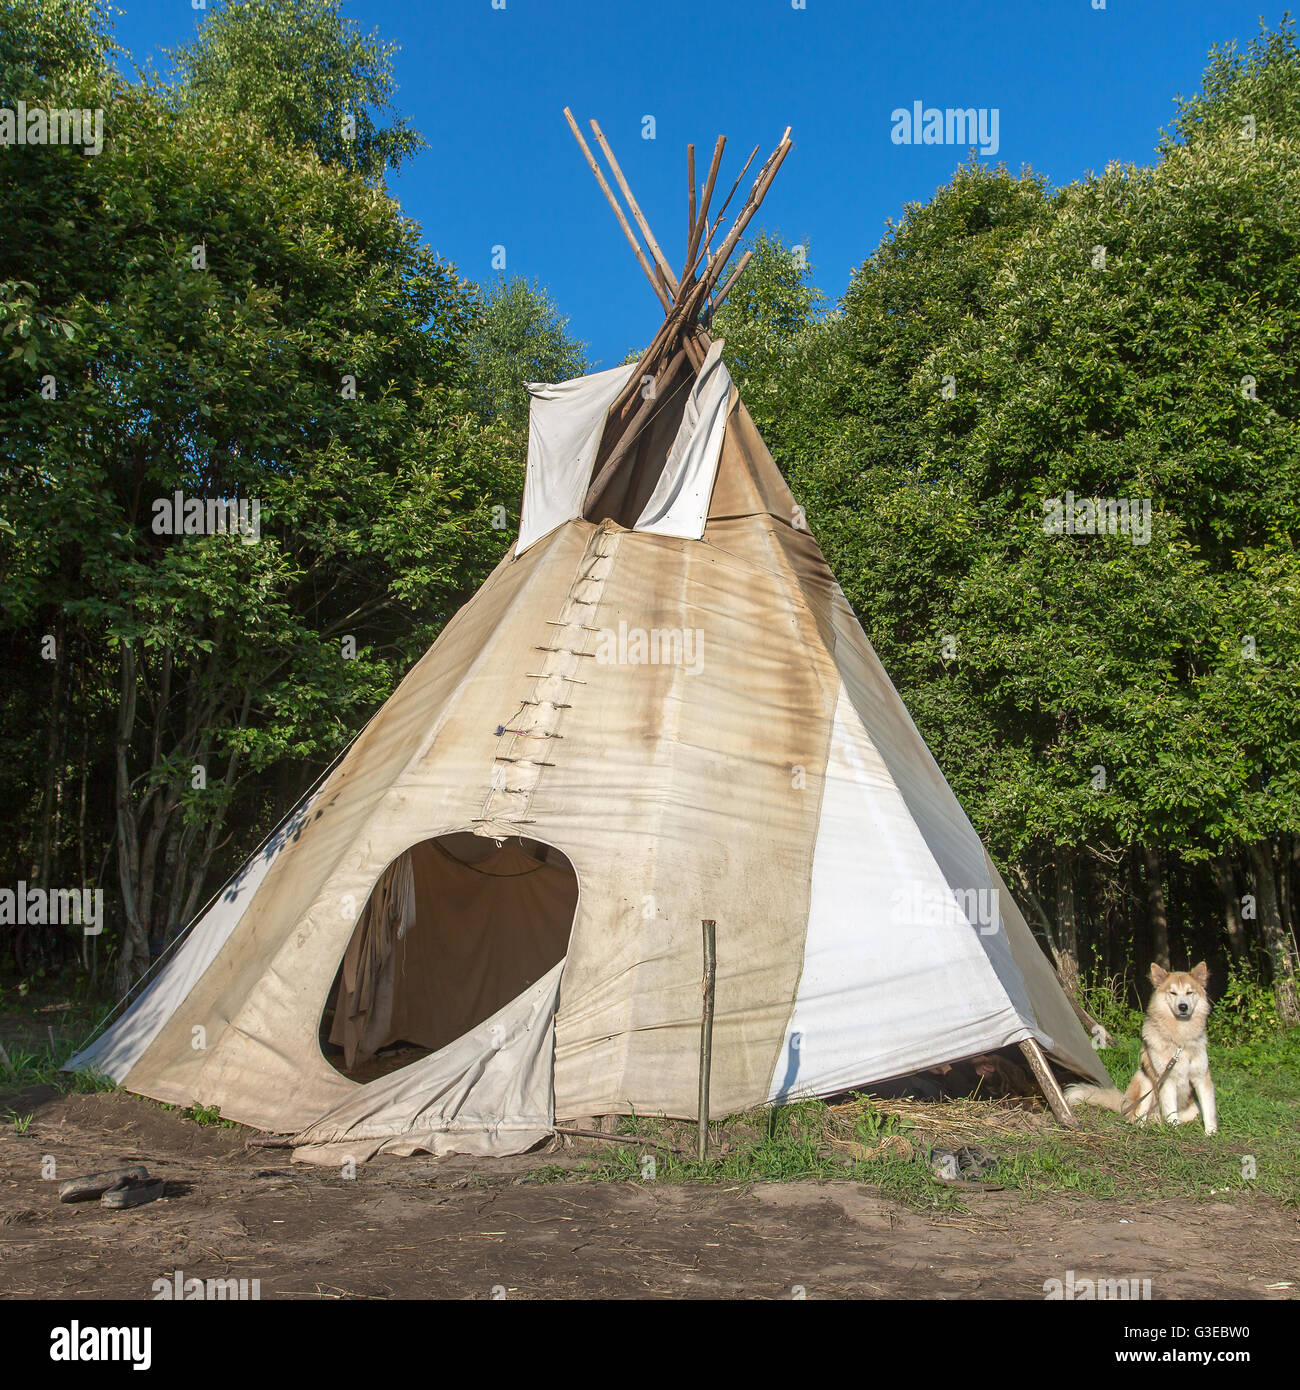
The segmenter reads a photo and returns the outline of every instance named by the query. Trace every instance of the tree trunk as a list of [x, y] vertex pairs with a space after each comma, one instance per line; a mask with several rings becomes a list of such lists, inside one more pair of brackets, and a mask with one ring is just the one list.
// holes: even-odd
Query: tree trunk
[[119, 994], [125, 993], [148, 965], [148, 928], [141, 914], [137, 890], [139, 879], [139, 822], [133, 799], [130, 772], [130, 749], [138, 694], [135, 652], [130, 643], [124, 640], [120, 645], [121, 701], [115, 743], [118, 867], [123, 903], [123, 921], [118, 943], [115, 984]]
[[1056, 857], [1056, 903], [1057, 937], [1055, 947], [1057, 971], [1068, 994], [1077, 997], [1081, 996], [1081, 978], [1079, 965], [1078, 926], [1075, 892], [1075, 855], [1072, 849], [1059, 848]]
[[45, 778], [42, 799], [42, 813], [36, 860], [32, 869], [32, 877], [43, 887], [51, 887], [51, 860], [56, 833], [59, 750], [59, 730], [62, 699], [62, 681], [64, 661], [65, 622], [61, 612], [56, 617], [53, 635], [55, 644], [51, 688], [49, 699]]
[[1236, 883], [1233, 861], [1226, 852], [1213, 861], [1212, 870], [1219, 897], [1225, 932], [1231, 953], [1236, 960], [1244, 959], [1247, 949], [1247, 937], [1240, 913], [1241, 905]]
[[1280, 1019], [1289, 1026], [1300, 1023], [1300, 1000], [1297, 996], [1296, 962], [1291, 940], [1282, 921], [1271, 842], [1266, 841], [1250, 844], [1249, 851], [1256, 884], [1258, 918], [1261, 935], [1272, 966], [1274, 992]]
[[[53, 666], [48, 708], [44, 778], [41, 797], [41, 816], [34, 855], [28, 874], [31, 884], [46, 890], [54, 886], [58, 854], [61, 726], [65, 628], [65, 621], [62, 611], [57, 611], [53, 627], [54, 649]], [[59, 951], [58, 928], [49, 925], [19, 924], [14, 929], [14, 958], [20, 972], [25, 973], [51, 962]]]
[[1144, 845], [1143, 849], [1153, 960], [1166, 970], [1171, 969], [1168, 933], [1168, 913], [1162, 873], [1163, 866], [1159, 849]]
[[1294, 944], [1296, 937], [1294, 915], [1292, 899], [1290, 867], [1292, 858], [1291, 848], [1294, 837], [1285, 834], [1280, 837], [1280, 863], [1278, 875], [1280, 916], [1285, 934]]
[[[84, 658], [80, 664], [79, 692], [82, 721], [82, 734], [79, 761], [79, 777], [77, 823], [77, 847], [78, 883], [84, 890], [91, 887], [88, 875], [86, 835], [87, 787], [90, 738], [90, 721], [86, 699], [84, 671], [85, 663]], [[81, 940], [81, 960], [83, 968], [89, 969], [88, 946], [93, 939], [83, 933]]]

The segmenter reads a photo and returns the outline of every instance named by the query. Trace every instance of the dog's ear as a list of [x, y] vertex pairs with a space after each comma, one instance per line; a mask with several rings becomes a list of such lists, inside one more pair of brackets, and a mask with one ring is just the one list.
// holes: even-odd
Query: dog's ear
[[1206, 962], [1202, 961], [1195, 966], [1188, 972], [1203, 990], [1207, 987], [1209, 976], [1209, 972]]
[[1152, 963], [1150, 970], [1150, 978], [1153, 985], [1157, 990], [1167, 977], [1169, 972], [1164, 969], [1157, 963]]

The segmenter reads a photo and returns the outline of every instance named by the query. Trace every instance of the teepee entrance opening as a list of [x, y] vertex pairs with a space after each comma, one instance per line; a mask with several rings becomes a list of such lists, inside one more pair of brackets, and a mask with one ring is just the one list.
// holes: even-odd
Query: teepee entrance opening
[[352, 1080], [367, 1082], [446, 1047], [524, 993], [566, 955], [578, 897], [577, 877], [568, 859], [553, 847], [520, 837], [499, 841], [465, 832], [420, 841], [404, 852], [382, 872], [362, 910], [329, 993], [320, 1026], [321, 1048], [330, 1064]]

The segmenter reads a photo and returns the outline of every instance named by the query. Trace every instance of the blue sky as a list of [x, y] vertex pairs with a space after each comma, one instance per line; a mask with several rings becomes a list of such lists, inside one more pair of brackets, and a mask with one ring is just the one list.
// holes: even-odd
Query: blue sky
[[[348, 0], [343, 11], [396, 45], [397, 101], [431, 145], [391, 181], [391, 188], [434, 249], [479, 283], [491, 282], [493, 246], [504, 246], [508, 271], [545, 284], [596, 364], [612, 365], [651, 336], [662, 314], [560, 113], [568, 103], [581, 123], [598, 118], [670, 262], [683, 259], [686, 221], [685, 147], [694, 141], [700, 179], [718, 132], [729, 138], [719, 183], [725, 192], [756, 142], [764, 158], [789, 124], [795, 144], [755, 223], [808, 245], [816, 281], [833, 301], [908, 201], [928, 199], [967, 155], [965, 146], [894, 144], [890, 112], [920, 101], [926, 106], [997, 109], [1000, 148], [990, 162], [1032, 166], [1058, 186], [1115, 160], [1150, 162], [1158, 133], [1172, 118], [1174, 95], [1197, 89], [1210, 46], [1235, 38], [1243, 49], [1263, 18], [1274, 27], [1285, 6], [1261, 0], [1111, 0], [1099, 11], [1092, 0], [908, 0], [904, 3], [768, 0], [505, 0], [504, 10], [482, 0]], [[117, 37], [140, 63], [191, 36], [204, 17], [186, 0], [118, 0]], [[655, 117], [655, 139], [641, 136], [646, 115]]]

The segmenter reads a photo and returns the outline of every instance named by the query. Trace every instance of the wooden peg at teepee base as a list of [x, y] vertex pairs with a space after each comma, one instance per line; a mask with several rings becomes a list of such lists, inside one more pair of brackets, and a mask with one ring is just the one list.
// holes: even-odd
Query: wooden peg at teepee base
[[1035, 1077], [1054, 1116], [1065, 1128], [1076, 1129], [1080, 1126], [1077, 1117], [1073, 1114], [1037, 1040], [1029, 1037], [1018, 1044]]

